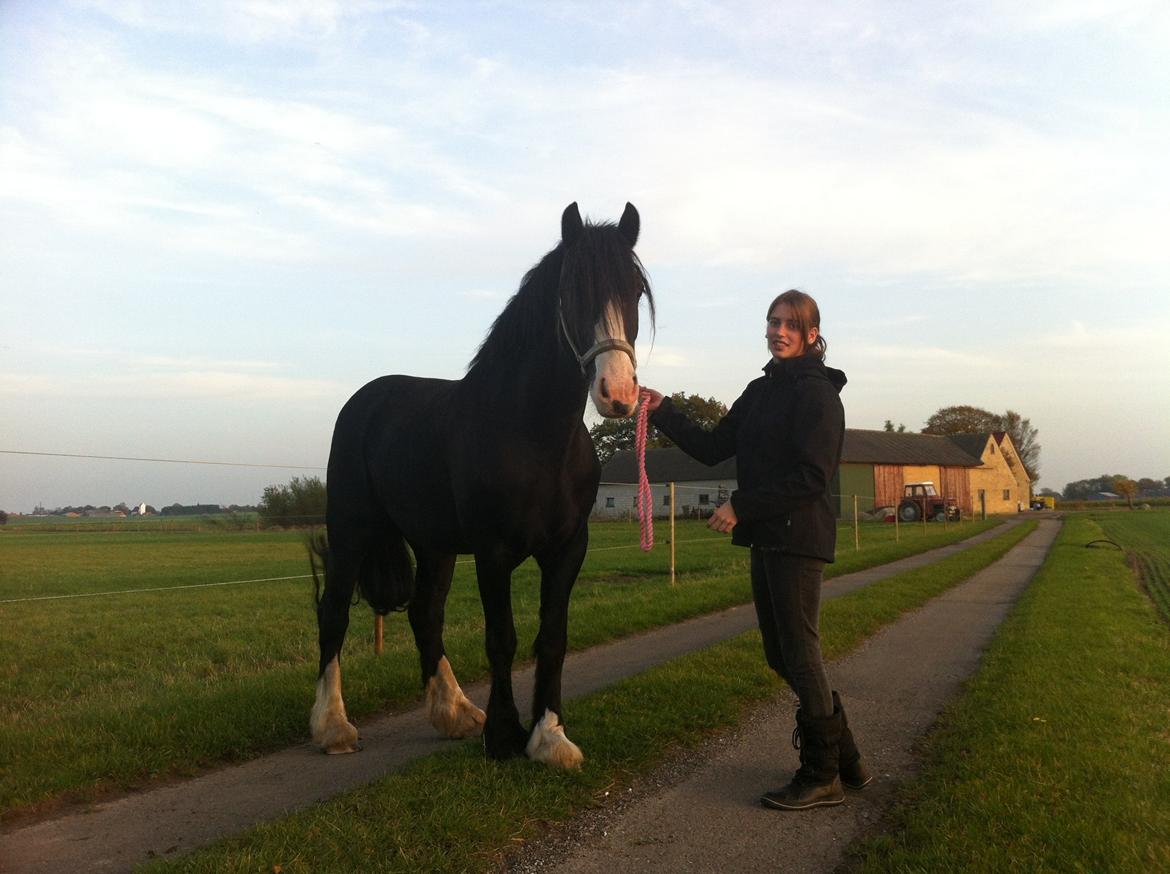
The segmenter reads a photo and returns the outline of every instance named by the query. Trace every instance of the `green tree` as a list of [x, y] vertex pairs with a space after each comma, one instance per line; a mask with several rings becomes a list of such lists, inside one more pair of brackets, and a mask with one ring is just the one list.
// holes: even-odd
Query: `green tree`
[[984, 409], [967, 405], [940, 408], [927, 421], [921, 433], [938, 435], [971, 434], [991, 432], [999, 430], [999, 417]]
[[1006, 431], [1010, 436], [1020, 458], [1033, 481], [1039, 477], [1040, 455], [1041, 447], [1037, 439], [1039, 430], [1032, 426], [1030, 420], [1011, 410], [1007, 410], [1000, 418], [1000, 430]]
[[[592, 427], [589, 433], [592, 438], [600, 461], [604, 466], [619, 451], [635, 448], [636, 426], [637, 415], [621, 419], [607, 419]], [[727, 413], [727, 406], [714, 398], [704, 398], [698, 395], [685, 395], [682, 391], [670, 395], [672, 405], [685, 414], [696, 424], [709, 429], [714, 427]], [[647, 431], [647, 448], [657, 448], [672, 446], [672, 442], [651, 424]]]
[[1039, 430], [1032, 426], [1030, 421], [1011, 409], [1000, 415], [969, 405], [940, 408], [929, 418], [921, 433], [940, 435], [995, 432], [1004, 431], [1008, 433], [1019, 457], [1032, 480], [1038, 479], [1039, 475], [1041, 445], [1037, 440]]
[[313, 524], [323, 522], [326, 505], [326, 487], [318, 476], [308, 477], [294, 477], [287, 485], [271, 485], [265, 488], [258, 509], [261, 522], [265, 527], [278, 526], [284, 527]]
[[1066, 500], [1080, 500], [1093, 499], [1103, 492], [1113, 492], [1117, 475], [1103, 475], [1098, 477], [1067, 483], [1062, 494]]
[[1128, 477], [1123, 475], [1118, 475], [1113, 477], [1112, 486], [1112, 491], [1121, 496], [1126, 498], [1129, 508], [1133, 510], [1133, 498], [1137, 495], [1138, 491], [1137, 483]]
[[0, 525], [6, 524], [8, 520], [8, 514], [6, 511], [0, 510]]
[[904, 433], [907, 431], [905, 424], [900, 423], [896, 428], [891, 419], [886, 419], [883, 428], [884, 432], [893, 433]]

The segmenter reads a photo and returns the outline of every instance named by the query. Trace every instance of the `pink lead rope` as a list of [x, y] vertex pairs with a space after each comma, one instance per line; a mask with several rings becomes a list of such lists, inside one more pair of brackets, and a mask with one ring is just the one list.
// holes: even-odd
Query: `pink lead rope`
[[643, 551], [650, 551], [654, 544], [653, 521], [653, 498], [646, 471], [645, 458], [649, 410], [648, 406], [649, 392], [643, 388], [640, 392], [641, 405], [636, 422], [636, 451], [638, 462], [638, 483], [637, 504], [639, 517], [641, 541], [640, 546]]

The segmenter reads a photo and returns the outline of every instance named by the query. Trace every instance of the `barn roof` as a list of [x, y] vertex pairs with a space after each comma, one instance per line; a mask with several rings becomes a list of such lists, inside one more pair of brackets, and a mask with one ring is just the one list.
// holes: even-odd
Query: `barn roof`
[[980, 457], [982, 446], [973, 452], [946, 436], [853, 429], [846, 429], [842, 463], [905, 464], [935, 464], [956, 467], [975, 467], [982, 463]]
[[[856, 429], [846, 429], [842, 458], [842, 463], [879, 464], [943, 465], [950, 467], [975, 467], [981, 465], [981, 454], [989, 435], [958, 435], [953, 437]], [[677, 447], [646, 449], [647, 476], [650, 481], [657, 482], [736, 479], [735, 457], [710, 467], [692, 459]], [[612, 483], [637, 483], [637, 461], [633, 450], [618, 451], [603, 468], [601, 481]]]
[[[949, 439], [969, 454], [977, 458], [981, 458], [983, 452], [987, 445], [989, 437], [996, 436], [985, 432], [986, 433], [964, 434], [949, 435]], [[1003, 442], [998, 437], [997, 443]]]
[[[736, 466], [734, 456], [714, 466], [708, 466], [691, 458], [677, 447], [647, 448], [646, 453], [647, 478], [652, 482], [681, 482], [705, 480], [734, 480], [736, 476]], [[602, 482], [615, 483], [636, 483], [638, 479], [637, 460], [633, 450], [621, 450], [602, 469]]]

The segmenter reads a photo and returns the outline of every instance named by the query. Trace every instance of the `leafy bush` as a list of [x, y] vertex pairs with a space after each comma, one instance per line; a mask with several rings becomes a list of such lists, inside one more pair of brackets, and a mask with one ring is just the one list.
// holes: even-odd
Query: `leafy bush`
[[286, 527], [324, 523], [326, 504], [326, 486], [318, 476], [308, 477], [294, 477], [287, 485], [271, 485], [266, 487], [258, 509], [263, 527]]

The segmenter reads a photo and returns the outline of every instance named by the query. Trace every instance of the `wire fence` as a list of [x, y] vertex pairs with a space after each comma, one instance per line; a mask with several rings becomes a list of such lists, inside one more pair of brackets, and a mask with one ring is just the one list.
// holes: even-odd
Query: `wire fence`
[[[93, 534], [258, 532], [266, 528], [309, 529], [325, 525], [325, 514], [281, 515], [278, 519], [266, 518], [263, 513], [230, 511], [200, 515], [167, 514], [121, 518], [110, 515], [65, 517], [10, 517], [9, 531], [27, 536], [39, 534]], [[652, 484], [654, 519], [670, 523], [671, 535], [661, 539], [670, 550], [670, 576], [673, 584], [676, 571], [675, 544], [727, 540], [724, 536], [675, 540], [674, 520], [707, 518], [732, 495], [731, 484], [719, 482], [695, 484], [673, 482]], [[861, 550], [862, 532], [867, 524], [893, 524], [895, 541], [900, 539], [900, 526], [907, 520], [922, 525], [924, 532], [930, 515], [923, 512], [920, 519], [906, 520], [895, 507], [878, 505], [874, 495], [834, 494], [830, 497], [836, 509], [843, 541], [851, 531], [854, 550]], [[0, 599], [0, 604], [73, 599], [258, 584], [311, 578], [311, 573], [180, 585]], [[638, 489], [634, 483], [601, 482], [590, 521], [635, 521]], [[85, 454], [0, 450], [0, 454], [157, 463], [295, 470], [321, 470], [325, 468], [305, 466]], [[627, 544], [593, 547], [586, 554], [639, 549], [638, 541]], [[945, 512], [939, 519], [943, 526], [971, 520], [970, 513], [953, 519]], [[472, 557], [455, 562], [463, 565], [473, 563]]]

